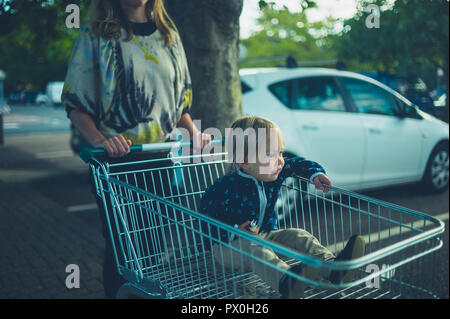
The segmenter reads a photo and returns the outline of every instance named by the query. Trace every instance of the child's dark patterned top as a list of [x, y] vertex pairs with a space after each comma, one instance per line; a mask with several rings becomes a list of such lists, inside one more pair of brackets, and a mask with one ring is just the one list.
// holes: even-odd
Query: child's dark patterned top
[[[235, 172], [232, 171], [220, 178], [211, 186], [206, 189], [201, 201], [201, 206], [200, 211], [204, 214], [221, 221], [232, 226], [239, 225], [247, 221], [257, 220], [259, 232], [274, 230], [278, 229], [278, 216], [274, 209], [279, 193], [282, 184], [286, 178], [294, 175], [298, 175], [307, 178], [311, 180], [320, 173], [325, 174], [325, 170], [318, 163], [299, 157], [295, 157], [285, 160], [285, 164], [276, 181], [270, 182], [265, 182], [259, 181], [254, 177], [239, 170]], [[228, 241], [227, 235], [221, 231], [221, 240]], [[212, 235], [217, 238], [217, 234]]]

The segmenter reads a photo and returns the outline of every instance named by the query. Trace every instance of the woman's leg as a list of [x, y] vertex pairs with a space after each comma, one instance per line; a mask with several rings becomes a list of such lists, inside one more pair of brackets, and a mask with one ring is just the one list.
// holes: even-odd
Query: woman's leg
[[[117, 226], [123, 232], [123, 225], [116, 225], [109, 192], [104, 193], [106, 205], [106, 210], [102, 198], [97, 195], [93, 177], [91, 177], [91, 188], [96, 200], [102, 223], [102, 232], [105, 239], [105, 245], [103, 271], [103, 281], [105, 294], [106, 298], [115, 298], [118, 290], [126, 281], [118, 272], [116, 261], [114, 256], [113, 243], [116, 251], [119, 264], [124, 264], [123, 252], [121, 250], [118, 235]], [[145, 231], [140, 232], [140, 240], [138, 241], [145, 254], [152, 255], [161, 250], [161, 246], [163, 231], [155, 224], [159, 219], [152, 216], [148, 217], [147, 214], [151, 214], [150, 210], [134, 209], [128, 210], [125, 205], [121, 205], [119, 200], [119, 206], [121, 206], [121, 213], [126, 216], [126, 220], [130, 221], [130, 215], [135, 213], [135, 220], [140, 224], [134, 224], [134, 227], [142, 229], [153, 229], [152, 233]], [[138, 173], [134, 176], [128, 176], [128, 179], [125, 178], [126, 174], [116, 178], [138, 188], [160, 196], [167, 195], [167, 189], [169, 182], [159, 178], [150, 178], [149, 169], [166, 165], [170, 165], [170, 161], [159, 161], [154, 163], [150, 163], [127, 165], [119, 168], [114, 171], [119, 172], [123, 172], [141, 170], [143, 173]], [[130, 162], [141, 161], [145, 159], [159, 158], [163, 158], [165, 155], [157, 154], [133, 154], [122, 159], [108, 160], [115, 163], [125, 161]], [[121, 195], [132, 197], [128, 200], [137, 200], [140, 195], [140, 200], [143, 196], [138, 194], [125, 192]], [[111, 224], [112, 232], [110, 233], [107, 219], [107, 215]], [[103, 189], [108, 189], [106, 182], [102, 179]], [[157, 171], [154, 175], [161, 176]]]
[[[105, 210], [102, 199], [98, 196], [96, 192], [95, 183], [92, 176], [91, 178], [91, 189], [96, 199], [99, 215], [102, 223], [102, 232], [105, 242], [103, 268], [103, 282], [105, 297], [109, 299], [111, 298], [115, 298], [118, 290], [123, 283], [125, 283], [125, 280], [118, 272], [114, 255], [113, 247], [111, 237], [109, 233], [109, 229], [107, 224], [106, 215], [108, 213], [110, 217], [112, 216], [111, 211], [112, 208], [109, 202], [110, 201], [106, 201], [108, 208]], [[118, 242], [116, 238], [114, 238], [115, 243], [115, 247], [118, 247]]]

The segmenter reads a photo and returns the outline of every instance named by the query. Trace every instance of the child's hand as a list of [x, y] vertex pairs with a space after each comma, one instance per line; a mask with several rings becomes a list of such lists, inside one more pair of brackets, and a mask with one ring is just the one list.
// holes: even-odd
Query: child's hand
[[238, 226], [238, 229], [242, 230], [254, 235], [258, 235], [259, 229], [258, 231], [258, 227], [255, 226], [254, 231], [251, 231], [250, 228], [251, 221], [247, 221], [242, 224]]
[[313, 183], [315, 184], [316, 189], [321, 190], [325, 193], [329, 193], [329, 189], [325, 188], [324, 185], [332, 186], [332, 182], [331, 181], [327, 176], [323, 174], [319, 174], [313, 179]]

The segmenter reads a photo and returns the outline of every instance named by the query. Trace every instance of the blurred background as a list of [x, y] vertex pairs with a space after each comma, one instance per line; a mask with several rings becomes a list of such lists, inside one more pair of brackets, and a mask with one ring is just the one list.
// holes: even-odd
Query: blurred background
[[[399, 1], [319, 0], [310, 8], [303, 8], [298, 0], [280, 0], [275, 2], [251, 0], [245, 0], [240, 20], [240, 67], [266, 67], [280, 65], [286, 56], [292, 56], [300, 66], [313, 66], [336, 67], [365, 74], [378, 80], [405, 95], [420, 107], [432, 113], [435, 106], [445, 105], [447, 100], [445, 96], [448, 85], [448, 1], [427, 1], [417, 0]], [[64, 10], [73, 0], [26, 0], [22, 1], [2, 0], [0, 4], [1, 29], [0, 34], [1, 69], [6, 73], [7, 79], [4, 83], [4, 97], [9, 104], [58, 105], [61, 85], [53, 82], [63, 81], [71, 51], [77, 35], [77, 28], [67, 28], [64, 22], [69, 13]], [[369, 4], [376, 4], [380, 9], [380, 27], [367, 32], [367, 25], [359, 22], [367, 18]], [[86, 15], [87, 3], [82, 1], [76, 4], [80, 7], [81, 23]]]
[[[61, 95], [69, 58], [78, 33], [78, 28], [67, 28], [65, 21], [69, 13], [64, 10], [71, 3], [78, 4], [82, 26], [89, 2], [66, 0], [0, 0], [0, 236], [2, 256], [0, 260], [0, 298], [104, 298], [101, 275], [103, 240], [94, 197], [89, 188], [88, 168], [69, 147], [70, 123], [61, 102]], [[316, 67], [353, 72], [376, 80], [403, 96], [422, 112], [448, 123], [449, 2], [445, 0], [357, 0], [275, 1], [243, 0], [243, 10], [240, 18], [239, 65], [241, 69]], [[387, 186], [380, 189], [364, 190], [364, 194], [436, 216], [445, 222], [444, 245], [437, 275], [444, 284], [434, 292], [440, 297], [448, 298], [448, 143], [447, 139], [447, 154], [440, 167], [446, 172], [447, 186], [441, 193], [427, 193], [420, 184]], [[81, 289], [67, 289], [64, 283], [67, 275], [65, 269], [68, 264], [80, 265]], [[252, 90], [251, 83], [242, 82], [242, 94]]]
[[[314, 66], [335, 67], [364, 74], [374, 78], [404, 95], [421, 108], [429, 112], [437, 112], [440, 117], [445, 118], [444, 111], [435, 109], [447, 104], [446, 91], [448, 84], [448, 1], [372, 1], [340, 0], [335, 1], [315, 1], [315, 6], [305, 10], [298, 6], [298, 1], [277, 1], [266, 6], [260, 12], [248, 5], [249, 16], [256, 18], [251, 25], [246, 18], [246, 6], [241, 17], [241, 67], [280, 66], [280, 57], [293, 56], [300, 66]], [[369, 6], [375, 4], [379, 9], [379, 28], [370, 28], [364, 22], [371, 12]]]

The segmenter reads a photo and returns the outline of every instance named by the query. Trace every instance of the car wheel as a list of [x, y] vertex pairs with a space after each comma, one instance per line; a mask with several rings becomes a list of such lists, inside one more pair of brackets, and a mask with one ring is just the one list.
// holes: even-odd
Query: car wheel
[[428, 161], [423, 181], [424, 187], [427, 192], [438, 193], [445, 191], [448, 187], [449, 183], [449, 145], [448, 140], [447, 142], [436, 145], [438, 146], [432, 152]]
[[289, 218], [289, 214], [294, 211], [296, 198], [295, 190], [293, 190], [295, 183], [293, 179], [289, 179], [285, 181], [281, 190], [280, 188], [280, 193], [275, 205], [275, 210], [277, 213], [279, 222], [284, 225], [286, 218]]

